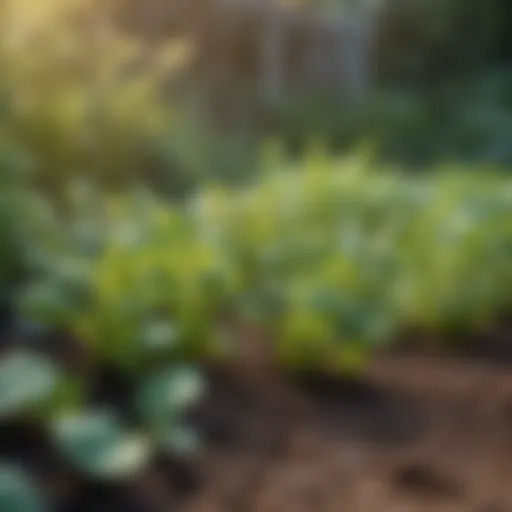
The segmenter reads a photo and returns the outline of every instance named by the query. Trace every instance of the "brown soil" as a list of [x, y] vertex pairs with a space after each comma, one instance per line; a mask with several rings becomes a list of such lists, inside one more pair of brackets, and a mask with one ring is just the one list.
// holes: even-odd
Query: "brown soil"
[[358, 384], [312, 376], [300, 382], [266, 373], [254, 378], [223, 373], [212, 376], [212, 394], [193, 416], [206, 439], [206, 447], [192, 464], [201, 479], [180, 502], [179, 510], [185, 512], [449, 512], [512, 512], [512, 365], [482, 358], [465, 359], [401, 354], [383, 357], [374, 363]]
[[[48, 493], [55, 512], [500, 512], [512, 512], [512, 342], [508, 333], [497, 340], [478, 340], [464, 345], [465, 356], [431, 355], [418, 348], [378, 357], [357, 382], [315, 375], [300, 378], [269, 370], [265, 355], [247, 354], [250, 363], [210, 372], [210, 393], [189, 418], [202, 434], [204, 446], [195, 459], [183, 463], [162, 455], [138, 481], [116, 486], [85, 481], [60, 460], [43, 430], [36, 426], [0, 423], [0, 459], [13, 459], [27, 467]], [[130, 383], [108, 370], [95, 376], [92, 397], [96, 403], [129, 410], [125, 403], [134, 394]], [[57, 341], [55, 350], [61, 356], [66, 353]]]

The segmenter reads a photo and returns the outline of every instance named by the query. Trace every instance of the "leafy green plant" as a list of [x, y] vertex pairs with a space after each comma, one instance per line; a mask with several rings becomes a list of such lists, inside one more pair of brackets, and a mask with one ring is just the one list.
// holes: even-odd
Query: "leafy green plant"
[[[233, 193], [219, 188], [209, 188], [198, 194], [188, 210], [173, 209], [147, 196], [136, 208], [134, 199], [114, 202], [116, 213], [108, 218], [109, 231], [95, 257], [89, 259], [79, 280], [87, 292], [75, 295], [81, 299], [75, 304], [66, 290], [75, 282], [67, 275], [56, 288], [66, 309], [61, 318], [103, 357], [129, 366], [162, 354], [175, 357], [211, 352], [219, 326], [226, 315], [242, 315], [248, 307], [261, 312], [278, 337], [282, 336], [286, 354], [302, 344], [321, 354], [319, 337], [330, 346], [355, 354], [355, 347], [374, 347], [407, 322], [442, 326], [456, 318], [470, 326], [481, 315], [491, 318], [496, 310], [505, 308], [509, 299], [497, 284], [510, 277], [506, 253], [510, 240], [508, 179], [499, 174], [443, 171], [427, 176], [408, 177], [392, 171], [373, 172], [364, 160], [352, 159], [337, 166], [317, 152], [310, 154], [301, 172], [294, 169], [270, 174], [251, 187]], [[63, 259], [52, 275], [56, 284], [65, 267]], [[53, 311], [60, 315], [59, 302], [55, 301]], [[47, 312], [45, 320], [56, 321]]]
[[[134, 386], [139, 388], [132, 398], [132, 415], [137, 418], [134, 422], [127, 422], [119, 412], [87, 402], [90, 384], [90, 379], [67, 376], [63, 370], [46, 358], [27, 352], [4, 355], [0, 361], [0, 422], [25, 421], [40, 423], [46, 429], [56, 449], [73, 468], [83, 475], [94, 480], [123, 481], [133, 478], [147, 467], [156, 451], [172, 455], [188, 455], [197, 449], [199, 442], [198, 434], [187, 426], [186, 413], [204, 396], [206, 385], [199, 371], [193, 367], [167, 366], [146, 372], [145, 376], [132, 378]], [[19, 485], [14, 486], [10, 495], [2, 485], [14, 476], [9, 473], [4, 475], [0, 467], [0, 505], [6, 499], [18, 500], [14, 492]], [[22, 499], [19, 506], [27, 506], [33, 500], [29, 494], [26, 504]], [[123, 416], [127, 415], [130, 411], [123, 410]], [[75, 396], [70, 396], [70, 389]]]
[[[138, 372], [159, 359], [210, 360], [229, 349], [237, 350], [237, 339], [226, 342], [233, 324], [264, 325], [278, 357], [287, 364], [330, 366], [342, 370], [362, 365], [375, 348], [392, 339], [400, 329], [411, 324], [443, 333], [458, 325], [470, 330], [484, 328], [511, 305], [508, 283], [512, 273], [508, 262], [511, 240], [509, 177], [502, 173], [481, 168], [478, 172], [446, 167], [425, 175], [411, 175], [379, 167], [365, 154], [337, 162], [314, 149], [299, 167], [274, 161], [271, 170], [251, 186], [236, 190], [213, 186], [202, 188], [187, 205], [173, 207], [145, 192], [106, 198], [93, 194], [89, 208], [77, 207], [65, 229], [60, 225], [56, 244], [39, 268], [40, 279], [25, 290], [21, 300], [27, 315], [72, 332], [88, 346], [96, 358], [131, 372]], [[74, 227], [92, 218], [90, 238], [73, 237]]]
[[199, 441], [196, 433], [185, 425], [184, 415], [204, 394], [206, 388], [205, 383], [201, 375], [196, 369], [189, 367], [175, 367], [156, 372], [151, 375], [142, 382], [135, 399], [135, 406], [139, 413], [141, 420], [160, 447], [167, 451], [183, 454], [191, 453], [197, 448]]
[[74, 413], [59, 417], [53, 427], [53, 436], [60, 451], [71, 463], [75, 467], [86, 475], [101, 480], [111, 480], [126, 479], [134, 476], [144, 468], [151, 455], [151, 443], [143, 436], [129, 431], [116, 416], [106, 411], [87, 410], [82, 412]]
[[30, 181], [29, 175], [30, 171], [30, 163], [25, 153], [3, 134], [3, 139], [0, 145], [0, 249], [2, 256], [0, 267], [0, 286], [7, 288], [19, 279], [25, 269], [27, 250], [27, 243], [32, 241], [27, 239], [26, 232], [29, 225], [33, 220], [30, 200], [32, 196], [27, 186]]
[[[299, 371], [316, 370], [337, 373], [359, 372], [373, 354], [409, 326], [436, 333], [439, 340], [451, 340], [455, 332], [475, 333], [490, 326], [512, 306], [512, 182], [509, 174], [481, 167], [475, 170], [446, 165], [427, 174], [411, 174], [377, 165], [369, 153], [337, 161], [314, 147], [299, 165], [273, 158], [268, 171], [251, 185], [237, 189], [208, 185], [188, 202], [174, 206], [141, 189], [116, 195], [105, 194], [81, 181], [68, 190], [66, 214], [54, 210], [42, 227], [31, 257], [31, 278], [18, 290], [21, 315], [73, 336], [88, 354], [80, 378], [41, 356], [17, 352], [0, 358], [0, 412], [4, 419], [37, 419], [46, 429], [63, 458], [82, 475], [95, 480], [126, 481], [143, 471], [156, 453], [189, 454], [198, 448], [201, 438], [187, 423], [187, 413], [207, 391], [197, 362], [208, 364], [219, 356], [243, 357], [248, 344], [261, 342], [250, 333], [262, 333], [270, 356], [283, 366]], [[129, 382], [126, 402], [108, 406], [90, 399], [96, 371], [111, 367]]]
[[49, 403], [55, 395], [60, 377], [57, 368], [49, 361], [39, 356], [35, 356], [27, 353], [5, 355], [0, 361], [0, 385], [1, 389], [0, 408], [0, 417], [3, 418], [20, 415]]
[[197, 449], [199, 439], [195, 431], [187, 427], [185, 415], [202, 397], [206, 388], [201, 375], [194, 367], [169, 366], [156, 370], [140, 380], [139, 388], [133, 397], [133, 411], [138, 419], [133, 426], [122, 419], [115, 411], [107, 409], [90, 408], [57, 415], [51, 430], [57, 447], [75, 469], [94, 479], [116, 481], [129, 479], [138, 474], [147, 466], [155, 452], [161, 452], [177, 455], [188, 455]]
[[1, 123], [33, 159], [38, 183], [58, 195], [71, 179], [84, 174], [106, 185], [121, 185], [128, 180], [153, 178], [157, 182], [172, 181], [170, 175], [174, 174], [176, 187], [187, 178], [164, 152], [164, 144], [175, 121], [167, 101], [162, 97], [163, 85], [187, 59], [188, 50], [181, 41], [171, 41], [147, 53], [143, 42], [127, 38], [114, 26], [112, 2], [101, 2], [49, 0], [36, 8], [32, 2], [8, 0], [3, 8], [0, 43], [0, 87], [6, 102]]

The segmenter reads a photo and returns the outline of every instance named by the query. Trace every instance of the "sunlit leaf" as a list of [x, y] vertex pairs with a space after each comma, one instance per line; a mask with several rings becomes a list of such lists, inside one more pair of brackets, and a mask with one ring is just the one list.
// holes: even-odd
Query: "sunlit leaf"
[[59, 377], [57, 370], [51, 362], [39, 356], [27, 353], [16, 353], [0, 358], [0, 416], [4, 417], [15, 415], [26, 412], [51, 400], [57, 388]]
[[62, 453], [76, 468], [93, 477], [104, 479], [125, 479], [134, 476], [144, 468], [151, 454], [151, 446], [147, 439], [138, 434], [130, 432], [115, 415], [105, 411], [86, 411], [61, 417], [56, 421], [53, 431], [56, 444]]
[[40, 512], [49, 511], [41, 494], [35, 486], [27, 474], [17, 467], [0, 462], [0, 510], [7, 512]]
[[205, 390], [205, 384], [199, 372], [195, 368], [177, 366], [168, 368], [152, 375], [143, 382], [136, 398], [136, 405], [143, 421], [153, 428], [160, 429], [175, 424], [179, 420], [189, 407], [193, 405], [202, 397]]

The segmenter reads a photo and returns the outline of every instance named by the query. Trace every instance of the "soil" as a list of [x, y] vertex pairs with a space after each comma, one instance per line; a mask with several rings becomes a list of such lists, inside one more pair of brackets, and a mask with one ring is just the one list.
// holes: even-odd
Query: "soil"
[[203, 432], [207, 445], [194, 463], [200, 477], [198, 484], [182, 501], [178, 510], [185, 512], [460, 512], [512, 512], [512, 364], [507, 360], [479, 356], [468, 358], [411, 354], [393, 354], [376, 360], [359, 382], [347, 382], [311, 375], [300, 382], [270, 373], [257, 378], [223, 374], [212, 376], [212, 394], [196, 413], [195, 420]]

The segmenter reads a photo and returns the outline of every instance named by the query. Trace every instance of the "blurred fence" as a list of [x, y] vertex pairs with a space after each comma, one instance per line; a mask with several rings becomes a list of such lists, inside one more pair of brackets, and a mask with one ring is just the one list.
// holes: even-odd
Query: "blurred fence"
[[125, 18], [151, 39], [175, 33], [185, 33], [193, 37], [198, 47], [200, 83], [225, 90], [230, 84], [239, 89], [245, 80], [260, 97], [275, 100], [294, 92], [314, 89], [338, 93], [351, 101], [365, 96], [374, 81], [426, 83], [434, 79], [447, 77], [498, 61], [509, 60], [512, 54], [512, 38], [506, 24], [512, 15], [512, 4], [507, 0], [490, 0], [484, 3], [472, 0], [329, 0], [148, 0], [143, 3], [128, 0], [134, 7], [125, 10]]
[[368, 91], [371, 83], [372, 51], [378, 11], [376, 1], [358, 2], [346, 9], [321, 7], [303, 2], [285, 2], [277, 0], [201, 0], [194, 2], [152, 0], [143, 4], [138, 3], [128, 15], [133, 25], [151, 39], [172, 33], [190, 34], [198, 46], [201, 62], [199, 66], [201, 83], [221, 89], [227, 85], [246, 80], [255, 85], [258, 98], [272, 102], [278, 101], [290, 93], [312, 89], [333, 92], [352, 101], [362, 99]]

